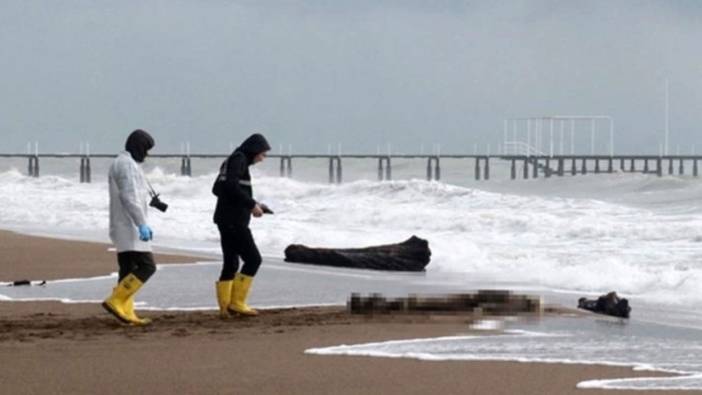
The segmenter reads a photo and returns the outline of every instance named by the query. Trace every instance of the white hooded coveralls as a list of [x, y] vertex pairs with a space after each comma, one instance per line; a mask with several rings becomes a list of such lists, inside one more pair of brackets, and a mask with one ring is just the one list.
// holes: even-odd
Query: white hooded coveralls
[[145, 177], [139, 164], [134, 160], [129, 152], [123, 151], [116, 157], [110, 168], [108, 178], [109, 182], [110, 212], [109, 235], [118, 252], [132, 251], [151, 252], [151, 243], [139, 240], [138, 225], [147, 224], [148, 205], [149, 195]]

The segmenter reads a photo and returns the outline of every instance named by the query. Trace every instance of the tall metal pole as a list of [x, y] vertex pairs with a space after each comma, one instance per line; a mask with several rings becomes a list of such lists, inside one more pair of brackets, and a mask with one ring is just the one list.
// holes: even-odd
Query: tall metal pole
[[541, 152], [541, 142], [542, 138], [541, 133], [541, 127], [543, 124], [542, 120], [538, 117], [536, 120], [536, 135], [534, 138], [534, 146], [536, 147], [536, 151]]
[[562, 120], [560, 123], [560, 135], [559, 154], [562, 156], [564, 153], [564, 133], [565, 121]]
[[595, 120], [593, 117], [591, 120], [591, 155], [594, 155], [595, 153], [595, 129], [596, 127]]
[[512, 142], [513, 140], [512, 146], [513, 150], [512, 150], [511, 154], [515, 154], [517, 153], [515, 145], [517, 142], [517, 129], [518, 127], [517, 120], [514, 120], [512, 129], [513, 131], [513, 137]]
[[669, 82], [667, 78], [665, 80], [665, 126], [664, 149], [664, 155], [668, 156], [669, 150]]
[[531, 119], [528, 119], [527, 122], [527, 149], [526, 156], [529, 156], [530, 152], [531, 142], [531, 131], [532, 127], [531, 123], [532, 123]]
[[570, 130], [571, 134], [570, 143], [570, 151], [571, 155], [574, 155], [575, 149], [575, 144], [574, 140], [575, 134], [575, 120], [571, 118], [570, 123]]
[[550, 120], [550, 126], [549, 130], [550, 136], [549, 146], [550, 152], [550, 157], [553, 157], [554, 153], [554, 120], [552, 117]]
[[614, 122], [612, 118], [609, 118], [610, 128], [610, 156], [614, 156], [614, 140], [613, 136], [614, 130]]

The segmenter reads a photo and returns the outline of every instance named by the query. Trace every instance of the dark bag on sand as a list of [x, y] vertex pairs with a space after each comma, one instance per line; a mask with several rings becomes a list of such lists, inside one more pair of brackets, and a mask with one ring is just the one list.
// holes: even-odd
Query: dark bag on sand
[[306, 264], [315, 264], [328, 266], [392, 271], [423, 271], [430, 261], [431, 252], [427, 240], [413, 236], [402, 243], [354, 249], [339, 249], [313, 248], [302, 245], [290, 245], [285, 250], [285, 261]]
[[618, 297], [615, 291], [601, 296], [596, 300], [589, 300], [585, 298], [580, 298], [578, 302], [578, 308], [583, 309], [597, 313], [623, 318], [629, 318], [631, 310], [627, 299]]

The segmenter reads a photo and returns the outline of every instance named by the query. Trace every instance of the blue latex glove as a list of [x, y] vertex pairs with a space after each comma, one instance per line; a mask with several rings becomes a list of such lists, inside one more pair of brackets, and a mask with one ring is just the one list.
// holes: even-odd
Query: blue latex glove
[[148, 241], [152, 239], [153, 237], [153, 232], [149, 226], [145, 224], [143, 224], [138, 226], [140, 240], [144, 241]]

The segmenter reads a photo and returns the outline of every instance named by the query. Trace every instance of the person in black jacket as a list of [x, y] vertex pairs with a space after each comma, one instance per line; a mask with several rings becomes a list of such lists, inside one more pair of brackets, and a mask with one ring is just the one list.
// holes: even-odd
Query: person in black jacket
[[[231, 314], [258, 315], [257, 311], [249, 307], [246, 302], [253, 279], [257, 272], [262, 260], [249, 227], [251, 216], [260, 217], [264, 214], [260, 204], [253, 199], [253, 194], [249, 166], [264, 160], [270, 147], [264, 136], [260, 134], [253, 134], [244, 141], [222, 164], [212, 190], [213, 194], [217, 196], [217, 201], [214, 218], [219, 230], [223, 257], [223, 265], [219, 280], [216, 284], [216, 292], [221, 316], [226, 317]], [[244, 262], [241, 272], [237, 273], [239, 265], [239, 256]]]

